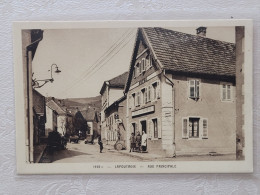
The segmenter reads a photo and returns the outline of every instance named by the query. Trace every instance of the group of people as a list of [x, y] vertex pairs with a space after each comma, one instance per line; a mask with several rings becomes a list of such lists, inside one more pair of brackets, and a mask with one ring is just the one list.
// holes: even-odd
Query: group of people
[[142, 134], [141, 136], [139, 131], [138, 130], [136, 137], [132, 132], [130, 139], [130, 150], [129, 152], [137, 151], [138, 152], [145, 152], [147, 149], [147, 135], [144, 130], [142, 133]]

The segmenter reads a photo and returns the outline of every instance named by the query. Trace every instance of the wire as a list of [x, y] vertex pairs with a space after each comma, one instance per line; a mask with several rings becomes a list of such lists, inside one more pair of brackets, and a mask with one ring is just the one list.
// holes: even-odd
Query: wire
[[[95, 74], [92, 72], [96, 72], [95, 69], [99, 70], [102, 67], [109, 61], [111, 60], [113, 56], [119, 52], [118, 48], [121, 49], [133, 38], [130, 36], [135, 30], [128, 30], [120, 39], [120, 40], [113, 44], [98, 60], [92, 65], [77, 79], [67, 88], [62, 91], [61, 94], [62, 94], [65, 92], [64, 96], [71, 88], [75, 88], [78, 85], [82, 83], [78, 81], [84, 80], [85, 81], [87, 76], [92, 73]], [[131, 37], [128, 41], [126, 40], [130, 37]], [[124, 42], [127, 41], [127, 43], [125, 45]], [[123, 44], [124, 44], [122, 47], [120, 46]], [[113, 52], [115, 51], [116, 53]]]
[[119, 40], [114, 43], [104, 54], [100, 57], [85, 71], [71, 84], [70, 83], [69, 87], [63, 90], [62, 91], [61, 93], [67, 92], [69, 90], [73, 87], [75, 86], [75, 84], [79, 83], [79, 81], [85, 78], [85, 76], [89, 74], [89, 72], [93, 71], [96, 65], [97, 66], [98, 64], [102, 64], [103, 61], [106, 60], [107, 56], [108, 58], [110, 54], [121, 45], [124, 41], [124, 40], [134, 31], [130, 29], [126, 31]]
[[[112, 55], [109, 59], [107, 57], [107, 59], [104, 63], [99, 65], [99, 68], [97, 65], [96, 69], [97, 68], [96, 70], [94, 69], [91, 71], [86, 75], [85, 74], [85, 78], [82, 79], [85, 81], [86, 81], [86, 78], [89, 74], [91, 74], [90, 77], [87, 78], [87, 80], [93, 76], [94, 74], [108, 63], [120, 50], [121, 49], [125, 47], [130, 41], [131, 40], [135, 37], [135, 33], [134, 36], [130, 36], [130, 39], [121, 47], [120, 47], [118, 51]], [[74, 88], [78, 87], [79, 83], [80, 84], [82, 83], [80, 82], [73, 86]], [[67, 90], [66, 92], [68, 92]]]

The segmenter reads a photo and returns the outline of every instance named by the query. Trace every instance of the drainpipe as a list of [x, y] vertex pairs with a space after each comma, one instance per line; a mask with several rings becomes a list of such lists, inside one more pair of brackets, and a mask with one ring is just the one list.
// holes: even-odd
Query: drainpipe
[[31, 164], [34, 160], [33, 159], [33, 117], [33, 112], [32, 87], [32, 77], [31, 79], [32, 73], [32, 46], [40, 42], [43, 38], [43, 36], [40, 37], [40, 38], [32, 43], [26, 47], [26, 59], [27, 85], [27, 109], [28, 125], [28, 129], [26, 139], [26, 146], [28, 153], [28, 160]]
[[167, 80], [169, 81], [172, 87], [173, 99], [173, 157], [176, 157], [176, 153], [175, 140], [175, 98], [174, 83], [166, 76], [165, 69], [162, 70], [163, 75], [166, 79]]

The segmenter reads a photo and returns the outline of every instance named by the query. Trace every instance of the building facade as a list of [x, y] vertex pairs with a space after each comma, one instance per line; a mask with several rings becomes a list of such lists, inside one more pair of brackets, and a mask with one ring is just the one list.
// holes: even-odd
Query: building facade
[[107, 132], [106, 137], [107, 135], [107, 142], [112, 145], [114, 144], [119, 140], [124, 142], [125, 144], [123, 145], [126, 145], [126, 140], [127, 136], [126, 129], [127, 125], [126, 114], [127, 105], [126, 96], [123, 96], [116, 101], [104, 110], [104, 114], [106, 119], [106, 124], [105, 131]]
[[[116, 122], [116, 114], [114, 111], [110, 113], [110, 111], [109, 110], [113, 107], [109, 107], [112, 105], [125, 95], [123, 94], [125, 83], [127, 78], [128, 72], [126, 72], [116, 77], [104, 82], [102, 87], [100, 91], [102, 103], [101, 114], [101, 137], [107, 141], [111, 141], [114, 142], [117, 140], [117, 136], [119, 128], [117, 123]], [[107, 113], [104, 111], [107, 110]], [[118, 116], [121, 117], [122, 119], [122, 116]]]
[[47, 99], [46, 106], [46, 118], [45, 131], [45, 135], [48, 136], [50, 131], [51, 132], [57, 130], [61, 135], [65, 135], [66, 131], [65, 126], [66, 128], [66, 118], [67, 116], [66, 111], [63, 110], [54, 100], [54, 98], [50, 99]]
[[46, 110], [45, 97], [37, 91], [34, 88], [33, 91], [33, 120], [34, 134], [33, 132], [34, 137], [33, 141], [34, 145], [39, 144], [40, 144], [40, 138], [45, 136], [45, 130], [46, 114]]
[[25, 126], [26, 130], [25, 133], [26, 141], [25, 139], [26, 155], [26, 162], [29, 163], [33, 163], [34, 161], [34, 138], [35, 140], [34, 131], [34, 124], [33, 117], [34, 113], [33, 108], [33, 98], [32, 75], [32, 62], [34, 58], [34, 56], [37, 50], [38, 45], [43, 38], [43, 31], [39, 29], [36, 29], [32, 30], [22, 30], [22, 62], [23, 68], [22, 66], [23, 74], [23, 80], [26, 84], [24, 87], [24, 94], [25, 100], [24, 104], [26, 109], [24, 109], [25, 115], [27, 117], [25, 121]]
[[[237, 85], [236, 91], [237, 95], [236, 110], [237, 118], [241, 120], [237, 120], [237, 141], [238, 143], [239, 141], [243, 148], [244, 148], [245, 144], [245, 135], [244, 130], [245, 132], [244, 125], [244, 111], [243, 107], [244, 103], [244, 70], [245, 66], [244, 62], [245, 40], [244, 41], [245, 37], [244, 27], [240, 26], [237, 26], [235, 30], [236, 30], [236, 68], [237, 66], [236, 73], [236, 87]], [[244, 156], [243, 151], [241, 157], [243, 160]]]
[[215, 40], [206, 38], [206, 27], [197, 28], [198, 35], [192, 35], [161, 28], [139, 28], [130, 66], [128, 78], [125, 87], [125, 94], [127, 94], [127, 140], [129, 140], [130, 134], [144, 131], [148, 136], [147, 148], [148, 152], [163, 154], [168, 157], [184, 155], [230, 154], [235, 157], [236, 149], [236, 92], [235, 73], [236, 69], [235, 60], [235, 44]]

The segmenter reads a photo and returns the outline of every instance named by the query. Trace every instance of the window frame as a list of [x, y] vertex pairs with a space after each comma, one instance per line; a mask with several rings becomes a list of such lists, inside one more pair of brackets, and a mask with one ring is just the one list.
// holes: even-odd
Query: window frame
[[[233, 102], [233, 84], [230, 82], [220, 82], [220, 98], [221, 102]], [[224, 100], [223, 95], [223, 88], [225, 84], [226, 88], [226, 97]], [[230, 99], [227, 99], [228, 91], [227, 85], [228, 86], [230, 86]]]
[[[209, 122], [208, 118], [206, 118], [199, 116], [188, 116], [186, 117], [182, 117], [182, 139], [191, 140], [201, 140], [208, 139], [209, 135]], [[189, 124], [190, 118], [195, 118], [199, 119], [199, 124], [198, 122], [199, 128], [199, 133], [198, 137], [190, 137], [189, 134], [190, 133], [189, 128]], [[187, 120], [186, 128], [187, 132], [185, 136], [184, 133], [184, 120]], [[207, 121], [206, 132], [207, 132], [205, 136], [204, 133], [204, 121]]]
[[[200, 99], [201, 97], [202, 92], [201, 94], [202, 89], [201, 91], [202, 88], [201, 85], [202, 87], [201, 83], [201, 79], [195, 78], [189, 78], [187, 79], [188, 83], [188, 98], [193, 100], [197, 100], [196, 101]], [[191, 96], [191, 81], [194, 81], [194, 97]], [[199, 82], [199, 85], [197, 85], [197, 82]]]

